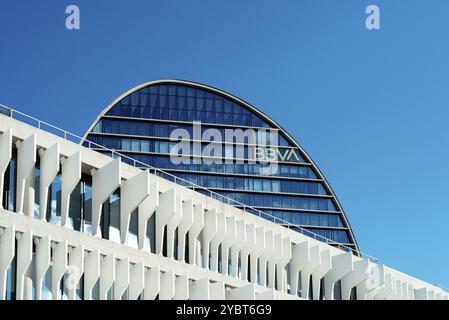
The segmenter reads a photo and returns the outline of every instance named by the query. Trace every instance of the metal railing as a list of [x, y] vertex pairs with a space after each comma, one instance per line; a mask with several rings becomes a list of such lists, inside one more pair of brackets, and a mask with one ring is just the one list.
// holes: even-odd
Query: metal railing
[[0, 104], [0, 114], [19, 120], [37, 128], [54, 134], [72, 142], [80, 144], [91, 149], [105, 153], [113, 158], [120, 158], [122, 162], [135, 167], [149, 169], [151, 173], [183, 186], [187, 187], [193, 190], [232, 206], [240, 208], [249, 213], [281, 225], [314, 239], [320, 241], [369, 260], [377, 265], [380, 261], [376, 258], [330, 239], [306, 229], [300, 226], [266, 213], [257, 209], [193, 183], [187, 180], [183, 179], [130, 157], [96, 143], [83, 138], [77, 135], [16, 110], [10, 107]]
[[449, 288], [447, 288], [444, 286], [437, 284], [435, 284], [435, 286], [443, 290], [448, 293], [449, 293]]

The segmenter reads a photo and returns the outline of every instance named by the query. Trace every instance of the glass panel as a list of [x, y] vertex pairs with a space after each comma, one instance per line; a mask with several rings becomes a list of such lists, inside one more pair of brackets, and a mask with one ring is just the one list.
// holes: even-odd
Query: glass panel
[[82, 204], [82, 195], [81, 190], [82, 186], [80, 181], [73, 191], [70, 196], [69, 209], [69, 215], [67, 225], [67, 227], [78, 231], [82, 231], [82, 210], [81, 212]]
[[141, 143], [141, 151], [144, 152], [150, 152], [150, 142], [147, 140], [142, 140]]
[[134, 151], [140, 151], [140, 140], [134, 139], [132, 141], [131, 150]]
[[310, 214], [310, 225], [315, 226], [319, 226], [320, 224], [319, 218], [319, 214]]
[[83, 210], [84, 216], [83, 225], [84, 223], [83, 230], [84, 232], [92, 235], [92, 188], [90, 184], [84, 183], [83, 184]]
[[[138, 248], [138, 209], [137, 209], [132, 213], [131, 213], [129, 229], [127, 240], [127, 245], [132, 247], [134, 248]], [[117, 235], [120, 237], [120, 234]]]
[[273, 192], [280, 192], [280, 181], [273, 181], [272, 184]]
[[115, 193], [110, 196], [109, 203], [109, 235], [108, 239], [118, 243], [120, 243], [120, 197], [119, 193]]
[[60, 208], [61, 202], [61, 178], [58, 174], [55, 179], [51, 185], [49, 189], [48, 199], [47, 216], [47, 221], [53, 224], [61, 225], [61, 206]]

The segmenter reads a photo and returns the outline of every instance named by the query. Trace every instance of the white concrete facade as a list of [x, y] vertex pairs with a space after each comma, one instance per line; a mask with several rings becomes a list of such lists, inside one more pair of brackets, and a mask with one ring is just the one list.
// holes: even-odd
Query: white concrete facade
[[[16, 263], [16, 299], [44, 299], [42, 284], [44, 277], [52, 278], [51, 299], [61, 299], [61, 283], [68, 288], [67, 299], [76, 299], [78, 289], [82, 288], [84, 299], [94, 299], [93, 291], [98, 292], [98, 299], [207, 299], [253, 300], [262, 299], [335, 299], [335, 288], [340, 288], [341, 299], [349, 299], [354, 291], [357, 299], [435, 299], [448, 300], [448, 292], [382, 265], [376, 264], [196, 192], [81, 146], [0, 114], [0, 181], [4, 181], [6, 169], [11, 158], [13, 145], [17, 147], [17, 213], [0, 208], [0, 300], [6, 298], [7, 272], [12, 263]], [[66, 228], [70, 195], [81, 178], [81, 173], [92, 176], [92, 235]], [[39, 200], [41, 207], [46, 207], [48, 202], [48, 189], [57, 174], [61, 177], [61, 222], [57, 224], [47, 222], [42, 212], [37, 220], [31, 208], [35, 208], [33, 175], [38, 153], [41, 173]], [[121, 191], [120, 214], [120, 243], [101, 238], [99, 227], [104, 203], [118, 187]], [[145, 248], [144, 241], [148, 220], [155, 216], [155, 253]], [[137, 215], [139, 235], [137, 247], [128, 245], [131, 215]]]

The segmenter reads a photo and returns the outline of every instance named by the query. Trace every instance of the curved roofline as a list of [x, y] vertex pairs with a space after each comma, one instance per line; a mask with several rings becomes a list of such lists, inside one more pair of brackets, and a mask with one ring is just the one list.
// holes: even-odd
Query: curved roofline
[[215, 94], [220, 95], [238, 103], [252, 112], [260, 116], [266, 122], [282, 132], [291, 144], [297, 147], [311, 164], [321, 177], [327, 189], [328, 189], [335, 200], [338, 209], [341, 213], [344, 222], [348, 227], [350, 237], [355, 246], [355, 250], [359, 253], [359, 248], [351, 226], [344, 210], [338, 198], [322, 172], [302, 146], [279, 124], [267, 115], [247, 102], [227, 92], [217, 88], [199, 83], [190, 81], [173, 79], [161, 79], [143, 83], [130, 89], [115, 99], [101, 112], [88, 129], [84, 135], [80, 143], [87, 139], [87, 135], [92, 132], [93, 129], [100, 119], [117, 103], [129, 95], [141, 89], [152, 85], [169, 84], [179, 84], [196, 88], [200, 88]]

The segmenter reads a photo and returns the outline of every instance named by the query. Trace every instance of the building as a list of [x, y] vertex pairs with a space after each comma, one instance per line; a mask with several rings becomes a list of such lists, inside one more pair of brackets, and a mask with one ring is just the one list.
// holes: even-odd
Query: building
[[[313, 161], [294, 138], [272, 119], [243, 100], [221, 90], [193, 82], [174, 80], [159, 80], [136, 86], [119, 97], [104, 109], [88, 130], [84, 138], [101, 146], [92, 145], [95, 150], [108, 153], [102, 146], [115, 150], [138, 161], [142, 164], [161, 169], [181, 179], [176, 181], [183, 183], [187, 181], [197, 186], [202, 186], [234, 201], [237, 207], [249, 206], [263, 212], [265, 217], [283, 224], [290, 224], [294, 230], [297, 225], [298, 231], [316, 234], [358, 252], [357, 242], [345, 213], [329, 183]], [[276, 160], [269, 162], [277, 165], [275, 172], [268, 170], [261, 173], [261, 168], [268, 165], [257, 160], [250, 146], [256, 144], [261, 147], [271, 146], [276, 148]], [[178, 137], [172, 133], [181, 128], [187, 130], [189, 134], [186, 143], [190, 145], [190, 154], [183, 153], [184, 158], [192, 160], [181, 164], [173, 160], [173, 149], [179, 142]], [[226, 139], [226, 130], [239, 130], [252, 131], [259, 139], [261, 130], [269, 130], [275, 138], [259, 141], [246, 139], [236, 140]], [[206, 130], [219, 130], [223, 143], [215, 154], [201, 156], [198, 150], [206, 148], [212, 140], [209, 135], [205, 134]], [[201, 125], [196, 136], [194, 127], [199, 121]], [[219, 161], [208, 164], [207, 161], [214, 157]], [[195, 143], [202, 144], [195, 151]]]
[[448, 293], [440, 288], [404, 274], [381, 264], [377, 261], [356, 255], [235, 207], [142, 169], [126, 164], [130, 159], [115, 153], [113, 158], [82, 146], [82, 138], [30, 117], [15, 110], [1, 107], [0, 120], [0, 300], [8, 299], [79, 299], [152, 300], [220, 299], [237, 300], [272, 299], [345, 299], [427, 299], [448, 300]]

